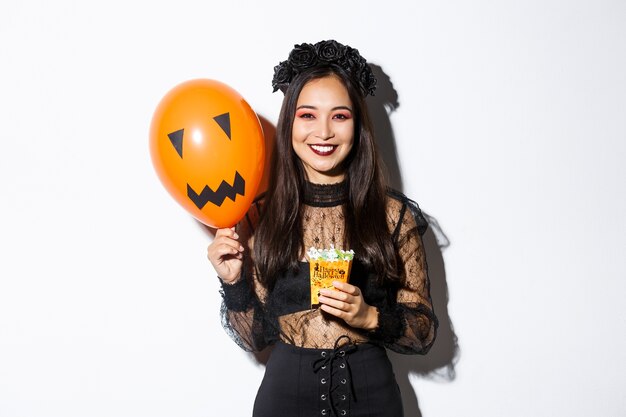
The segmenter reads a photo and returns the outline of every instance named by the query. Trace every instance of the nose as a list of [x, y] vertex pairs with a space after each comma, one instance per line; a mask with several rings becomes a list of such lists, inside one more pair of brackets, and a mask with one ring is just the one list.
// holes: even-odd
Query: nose
[[328, 140], [334, 137], [335, 135], [332, 129], [332, 125], [331, 125], [330, 121], [329, 121], [325, 119], [320, 119], [318, 127], [315, 136], [321, 139], [322, 140]]

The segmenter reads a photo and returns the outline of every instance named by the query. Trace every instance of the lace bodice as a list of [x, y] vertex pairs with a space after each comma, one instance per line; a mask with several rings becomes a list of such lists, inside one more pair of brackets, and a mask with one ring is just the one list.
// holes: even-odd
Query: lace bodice
[[[428, 226], [416, 204], [398, 192], [390, 191], [387, 198], [387, 220], [401, 263], [401, 272], [405, 283], [401, 286], [379, 285], [375, 275], [360, 263], [356, 254], [349, 282], [359, 287], [366, 302], [378, 309], [378, 326], [373, 332], [350, 327], [344, 321], [310, 306], [309, 264], [303, 259], [298, 270], [289, 272], [277, 278], [274, 288], [266, 289], [256, 278], [254, 263], [250, 256], [254, 243], [254, 230], [262, 210], [263, 200], [258, 200], [236, 228], [246, 249], [242, 277], [234, 284], [223, 284], [222, 322], [229, 335], [245, 350], [257, 351], [279, 340], [301, 347], [314, 348], [332, 348], [339, 337], [346, 335], [358, 343], [378, 343], [400, 353], [426, 353], [434, 340], [437, 323], [432, 307], [426, 261], [421, 236]], [[331, 244], [340, 249], [351, 249], [344, 246], [344, 217], [342, 205], [346, 202], [346, 184], [322, 185], [306, 183], [302, 215], [303, 223], [303, 247], [329, 248]]]

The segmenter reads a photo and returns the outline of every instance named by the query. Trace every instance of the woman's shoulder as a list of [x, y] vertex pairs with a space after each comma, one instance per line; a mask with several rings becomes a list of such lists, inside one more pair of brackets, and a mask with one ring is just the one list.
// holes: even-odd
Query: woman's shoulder
[[390, 222], [394, 227], [394, 229], [403, 224], [405, 225], [409, 224], [412, 226], [416, 227], [420, 235], [422, 235], [427, 231], [428, 223], [417, 202], [411, 199], [401, 192], [391, 188], [387, 188], [387, 215]]

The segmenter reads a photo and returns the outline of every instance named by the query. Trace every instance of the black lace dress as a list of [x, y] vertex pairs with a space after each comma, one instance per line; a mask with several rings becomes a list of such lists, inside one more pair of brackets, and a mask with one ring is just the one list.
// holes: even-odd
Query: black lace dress
[[[246, 351], [258, 351], [269, 345], [275, 345], [266, 368], [266, 373], [255, 403], [254, 416], [395, 416], [402, 416], [402, 403], [385, 348], [404, 354], [425, 354], [434, 341], [437, 325], [430, 296], [426, 261], [421, 237], [428, 226], [417, 205], [399, 192], [389, 191], [387, 199], [387, 220], [399, 256], [404, 283], [400, 286], [380, 285], [375, 275], [359, 262], [357, 252], [350, 276], [350, 283], [359, 287], [366, 302], [378, 309], [378, 327], [370, 331], [352, 328], [342, 320], [310, 307], [309, 264], [303, 259], [299, 269], [278, 277], [274, 288], [265, 288], [256, 278], [254, 263], [249, 255], [254, 244], [254, 230], [264, 201], [257, 201], [237, 227], [241, 242], [246, 246], [242, 276], [235, 284], [223, 284], [222, 324], [233, 340]], [[326, 185], [306, 184], [302, 219], [304, 247], [328, 248], [331, 244], [346, 251], [343, 240], [344, 222], [343, 206], [347, 193], [345, 183]]]

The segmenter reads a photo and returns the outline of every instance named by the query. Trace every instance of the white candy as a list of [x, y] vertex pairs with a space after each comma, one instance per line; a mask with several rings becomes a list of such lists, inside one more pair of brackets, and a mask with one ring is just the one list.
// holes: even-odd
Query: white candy
[[306, 252], [310, 260], [316, 260], [335, 261], [340, 260], [353, 260], [354, 256], [354, 250], [345, 251], [340, 249], [335, 249], [332, 243], [330, 249], [319, 249], [312, 247]]

